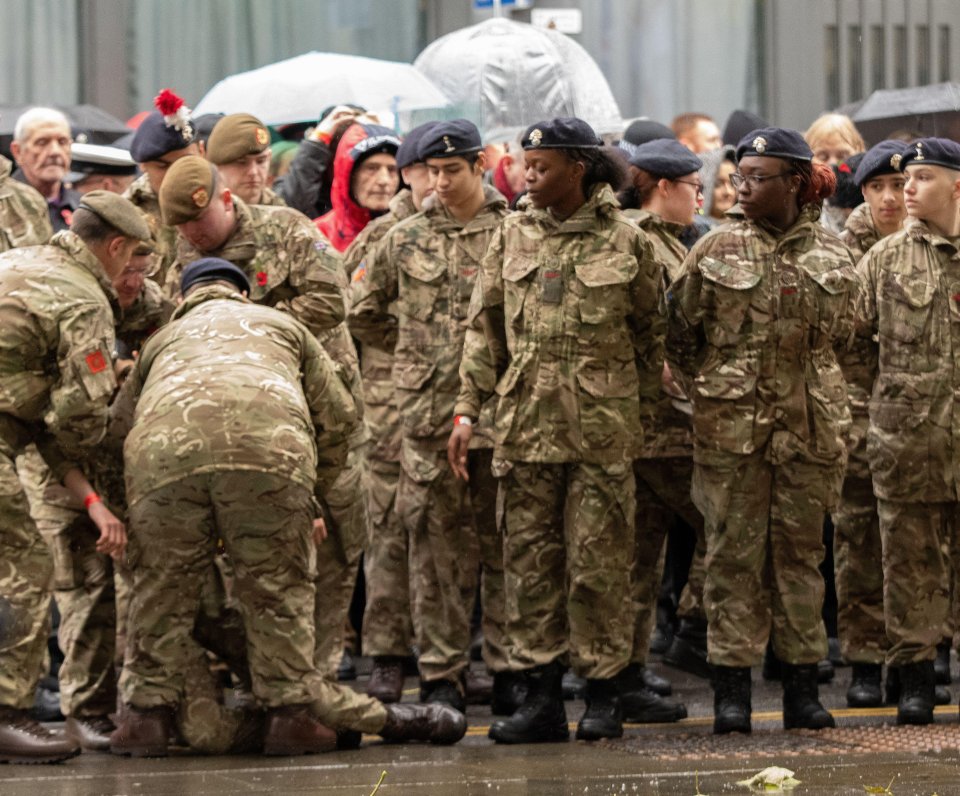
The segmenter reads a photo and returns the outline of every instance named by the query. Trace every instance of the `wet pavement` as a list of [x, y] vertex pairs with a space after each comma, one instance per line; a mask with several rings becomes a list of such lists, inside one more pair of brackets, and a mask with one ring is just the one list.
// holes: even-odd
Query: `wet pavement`
[[[952, 686], [953, 705], [937, 708], [935, 724], [925, 728], [894, 726], [895, 708], [853, 710], [843, 707], [850, 669], [840, 668], [833, 683], [821, 687], [822, 700], [837, 718], [838, 728], [819, 732], [781, 730], [779, 683], [765, 683], [754, 673], [754, 732], [750, 735], [712, 736], [711, 694], [705, 682], [656, 663], [651, 668], [673, 680], [675, 697], [686, 703], [691, 717], [674, 725], [628, 725], [622, 739], [591, 744], [571, 740], [583, 703], [567, 702], [572, 735], [570, 743], [505, 747], [486, 739], [490, 710], [478, 705], [467, 709], [471, 727], [465, 740], [453, 747], [383, 744], [376, 738], [366, 738], [361, 750], [291, 758], [235, 757], [204, 758], [179, 753], [165, 759], [133, 760], [90, 752], [59, 766], [0, 766], [0, 796], [118, 796], [284, 794], [349, 794], [359, 796], [403, 794], [530, 796], [597, 794], [656, 794], [682, 796], [750, 793], [736, 783], [773, 764], [793, 770], [801, 785], [787, 792], [798, 796], [887, 793], [897, 796], [960, 796], [960, 729], [956, 699], [959, 688]], [[410, 679], [406, 699], [416, 699], [415, 681]], [[355, 687], [363, 688], [366, 680], [362, 675]]]

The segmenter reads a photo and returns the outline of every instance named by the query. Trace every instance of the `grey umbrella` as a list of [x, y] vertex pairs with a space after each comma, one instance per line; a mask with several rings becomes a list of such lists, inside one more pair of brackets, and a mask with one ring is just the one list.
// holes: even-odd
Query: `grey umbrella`
[[[64, 113], [70, 122], [73, 135], [77, 142], [95, 144], [109, 144], [130, 131], [124, 122], [96, 106], [87, 104], [77, 105], [49, 105]], [[19, 116], [34, 105], [0, 105], [0, 148], [5, 152], [9, 152], [9, 145], [13, 137], [14, 127]]]
[[945, 137], [960, 141], [960, 83], [949, 82], [910, 88], [874, 91], [851, 117], [870, 146], [894, 133], [905, 132], [927, 136]]

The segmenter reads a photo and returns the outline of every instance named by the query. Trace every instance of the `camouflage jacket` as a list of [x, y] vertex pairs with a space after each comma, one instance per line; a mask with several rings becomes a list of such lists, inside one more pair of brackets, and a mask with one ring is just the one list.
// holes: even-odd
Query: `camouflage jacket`
[[39, 245], [46, 244], [54, 233], [50, 222], [47, 204], [42, 195], [30, 186], [10, 178], [12, 162], [0, 155], [0, 252], [19, 247]]
[[255, 204], [263, 206], [284, 207], [288, 206], [284, 199], [275, 192], [270, 187], [264, 187], [260, 199], [261, 200]]
[[[312, 489], [318, 476], [318, 461], [326, 471], [339, 469], [345, 456], [344, 440], [357, 422], [354, 403], [332, 361], [306, 327], [285, 314], [253, 304], [225, 286], [213, 284], [196, 289], [176, 310], [170, 323], [148, 340], [124, 389], [136, 402], [134, 422], [124, 444], [127, 498], [130, 505], [157, 489], [192, 474], [230, 469], [276, 473]], [[321, 473], [328, 484], [332, 476]]]
[[661, 269], [644, 234], [621, 212], [611, 187], [601, 184], [572, 216], [560, 222], [549, 212], [528, 207], [506, 218], [492, 240], [471, 299], [456, 413], [477, 418], [482, 402], [494, 392], [498, 397], [495, 422], [496, 456], [515, 461], [615, 463], [632, 459], [642, 440], [640, 401], [656, 401], [660, 389], [664, 330]]
[[115, 332], [117, 340], [122, 342], [130, 352], [139, 351], [148, 337], [168, 322], [175, 308], [174, 303], [167, 298], [158, 284], [150, 279], [145, 279], [142, 292], [130, 307], [119, 309]]
[[792, 227], [782, 232], [737, 217], [700, 239], [684, 261], [684, 273], [670, 290], [667, 353], [675, 376], [684, 377], [684, 386], [693, 403], [694, 456], [699, 462], [710, 463], [712, 453], [747, 455], [762, 449], [774, 464], [796, 457], [815, 463], [831, 464], [843, 460], [846, 452], [842, 436], [850, 420], [845, 383], [834, 352], [834, 343], [848, 340], [853, 328], [857, 286], [854, 264], [847, 248], [817, 223], [820, 208], [807, 204]]
[[114, 291], [98, 260], [72, 231], [57, 232], [49, 245], [15, 249], [0, 257], [0, 423], [54, 435], [56, 445], [41, 450], [59, 480], [70, 464], [64, 459], [100, 442], [106, 431], [109, 401], [116, 387], [112, 363], [114, 340], [114, 319], [109, 298]]
[[151, 187], [147, 175], [143, 174], [134, 181], [122, 195], [130, 201], [144, 214], [154, 239], [155, 250], [153, 255], [154, 265], [149, 274], [152, 279], [162, 286], [165, 282], [167, 273], [176, 259], [177, 240], [178, 236], [176, 228], [163, 224], [158, 197]]
[[863, 284], [858, 312], [862, 335], [875, 335], [879, 341], [878, 373], [870, 398], [867, 450], [876, 495], [885, 500], [913, 502], [955, 502], [960, 494], [960, 404], [955, 397], [960, 386], [957, 365], [960, 354], [960, 254], [957, 244], [935, 234], [921, 221], [908, 219], [905, 229], [883, 239], [868, 251], [857, 267]]
[[856, 260], [860, 259], [870, 248], [880, 240], [881, 236], [876, 227], [868, 204], [864, 202], [852, 211], [846, 220], [845, 227], [839, 236], [841, 240], [850, 250]]
[[[394, 346], [396, 341], [396, 301], [388, 306], [386, 316], [378, 315], [379, 325], [371, 329], [358, 327], [356, 317], [352, 312], [348, 313], [348, 322], [351, 333], [362, 342], [361, 363], [365, 405], [365, 419], [374, 445], [368, 454], [371, 462], [399, 462], [402, 434], [392, 375]], [[373, 258], [373, 250], [394, 225], [417, 212], [410, 190], [403, 190], [393, 197], [388, 213], [370, 222], [344, 252], [344, 264], [351, 277], [351, 284], [348, 290], [348, 304], [352, 307], [356, 299], [356, 285], [362, 285], [366, 271], [366, 258]]]
[[[504, 197], [494, 189], [485, 185], [485, 202], [476, 215], [465, 224], [457, 220], [438, 201], [393, 227], [366, 263], [366, 275], [358, 282], [351, 317], [359, 317], [364, 326], [389, 323], [390, 304], [394, 302], [398, 323], [393, 375], [404, 440], [402, 463], [412, 473], [419, 470], [412, 447], [444, 449], [451, 430], [459, 384], [459, 368], [466, 326], [468, 306], [481, 261], [502, 218], [508, 213]], [[478, 427], [474, 447], [490, 447], [490, 413]]]

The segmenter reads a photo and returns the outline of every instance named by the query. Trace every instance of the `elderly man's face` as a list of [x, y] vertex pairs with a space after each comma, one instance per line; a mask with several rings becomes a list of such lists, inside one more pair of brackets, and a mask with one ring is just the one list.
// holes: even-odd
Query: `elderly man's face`
[[56, 122], [45, 122], [36, 125], [30, 130], [26, 139], [20, 142], [14, 141], [11, 145], [11, 150], [29, 183], [35, 187], [43, 185], [49, 186], [61, 181], [69, 169], [71, 161], [71, 135], [68, 125]]

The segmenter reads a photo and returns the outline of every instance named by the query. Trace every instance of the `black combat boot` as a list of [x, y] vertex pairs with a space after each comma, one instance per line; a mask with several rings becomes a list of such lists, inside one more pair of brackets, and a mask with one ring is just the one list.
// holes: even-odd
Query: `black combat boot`
[[851, 682], [846, 694], [847, 703], [849, 707], [857, 708], [878, 707], [882, 705], [883, 699], [881, 688], [881, 664], [853, 663]]
[[491, 703], [491, 713], [495, 715], [510, 716], [522, 705], [527, 693], [526, 679], [523, 672], [517, 671], [504, 671], [493, 673], [493, 687]]
[[783, 703], [783, 723], [785, 729], [822, 729], [836, 726], [833, 717], [820, 703], [818, 695], [818, 664], [795, 665], [782, 663]]
[[935, 675], [934, 662], [930, 660], [913, 663], [899, 667], [900, 692], [897, 710], [897, 724], [925, 725], [932, 723], [935, 700]]
[[934, 662], [936, 678], [935, 682], [939, 685], [949, 685], [952, 681], [950, 666], [950, 661], [951, 643], [947, 641], [937, 645], [937, 654]]
[[733, 732], [749, 733], [751, 729], [751, 671], [749, 667], [735, 667], [713, 666], [714, 720], [713, 730], [714, 734], [723, 734]]
[[682, 618], [669, 648], [664, 655], [663, 662], [671, 666], [704, 679], [709, 679], [711, 675], [710, 667], [707, 661], [707, 620], [702, 618]]
[[[885, 704], [890, 705], [895, 705], [899, 703], [901, 691], [899, 667], [888, 667], [885, 688]], [[934, 693], [935, 695], [935, 705], [946, 705], [951, 703], [951, 697], [949, 689], [941, 685], [936, 685]]]
[[666, 723], [679, 721], [687, 716], [687, 711], [684, 705], [664, 698], [648, 686], [644, 675], [646, 670], [642, 665], [634, 663], [628, 666], [620, 675], [620, 701], [624, 721], [640, 723]]
[[509, 744], [568, 741], [569, 735], [561, 684], [564, 669], [559, 663], [555, 662], [526, 672], [527, 694], [523, 703], [509, 718], [495, 721], [488, 732], [489, 737], [497, 742]]
[[585, 699], [586, 693], [586, 680], [578, 676], [572, 671], [568, 671], [564, 673], [562, 680], [562, 693], [565, 701], [581, 700]]
[[657, 694], [661, 696], [668, 696], [672, 694], [672, 683], [666, 678], [658, 675], [645, 666], [641, 665], [640, 670], [640, 674], [644, 685]]
[[623, 734], [621, 701], [619, 683], [614, 677], [607, 679], [587, 679], [586, 709], [577, 726], [576, 735], [577, 740], [599, 740], [605, 738], [619, 738]]

